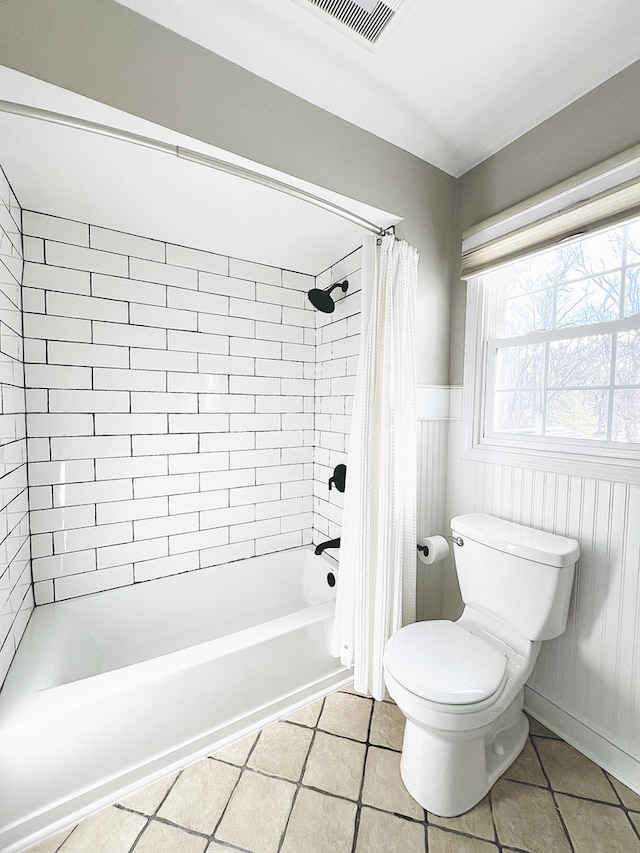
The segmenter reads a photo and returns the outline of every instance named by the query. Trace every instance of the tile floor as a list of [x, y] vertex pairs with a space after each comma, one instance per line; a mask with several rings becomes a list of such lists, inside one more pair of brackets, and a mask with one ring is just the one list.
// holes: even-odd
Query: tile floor
[[289, 853], [599, 853], [640, 853], [640, 797], [533, 720], [529, 740], [521, 756], [481, 803], [462, 817], [446, 819], [427, 813], [408, 795], [399, 778], [399, 763], [404, 721], [393, 702], [376, 702], [342, 690], [312, 704], [284, 719], [93, 815], [74, 827], [30, 849], [29, 853]]

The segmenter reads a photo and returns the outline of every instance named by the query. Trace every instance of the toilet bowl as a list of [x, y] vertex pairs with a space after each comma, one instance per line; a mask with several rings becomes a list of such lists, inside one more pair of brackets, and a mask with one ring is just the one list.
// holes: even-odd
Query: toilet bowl
[[458, 621], [440, 620], [414, 623], [397, 631], [386, 644], [384, 662], [387, 690], [406, 717], [401, 764], [402, 781], [416, 801], [435, 814], [448, 817], [462, 814], [479, 802], [520, 753], [528, 736], [528, 723], [523, 711], [524, 685], [534, 666], [542, 641], [559, 635], [565, 630], [578, 546], [576, 541], [480, 514], [455, 517], [451, 523], [457, 572], [465, 608]]

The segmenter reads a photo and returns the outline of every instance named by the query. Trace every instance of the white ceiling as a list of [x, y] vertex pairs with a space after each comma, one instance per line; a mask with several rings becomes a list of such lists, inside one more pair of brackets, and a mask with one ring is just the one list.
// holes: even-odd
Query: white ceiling
[[[311, 274], [317, 275], [362, 244], [364, 229], [323, 209], [255, 183], [137, 145], [80, 130], [0, 111], [0, 163], [24, 209], [55, 215]], [[256, 170], [328, 200], [383, 228], [398, 222], [398, 217], [290, 177], [78, 95], [0, 66], [0, 99], [57, 112], [125, 130]]]
[[640, 58], [640, 0], [472, 0], [413, 0], [380, 48], [373, 52], [356, 44], [293, 0], [118, 0], [118, 2], [320, 107], [395, 144], [456, 177]]

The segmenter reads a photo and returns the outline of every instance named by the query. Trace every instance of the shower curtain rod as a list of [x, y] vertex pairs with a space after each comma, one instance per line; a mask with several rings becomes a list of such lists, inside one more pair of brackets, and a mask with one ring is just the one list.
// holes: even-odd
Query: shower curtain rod
[[389, 231], [357, 214], [305, 190], [297, 188], [276, 178], [266, 176], [258, 172], [184, 147], [163, 142], [157, 139], [68, 115], [0, 99], [0, 111], [70, 127], [145, 147], [200, 165], [244, 179], [310, 203], [337, 215], [375, 234], [384, 235]]

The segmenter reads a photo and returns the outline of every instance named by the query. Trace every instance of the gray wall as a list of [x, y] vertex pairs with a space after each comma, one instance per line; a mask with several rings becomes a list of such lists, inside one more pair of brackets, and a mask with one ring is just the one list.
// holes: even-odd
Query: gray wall
[[461, 177], [458, 182], [457, 210], [454, 243], [455, 264], [454, 269], [451, 365], [451, 384], [461, 384], [463, 370], [465, 285], [456, 281], [459, 269], [461, 234], [465, 229], [566, 179], [571, 177], [640, 142], [640, 62], [637, 62], [518, 139]]
[[455, 179], [418, 158], [306, 102], [109, 0], [89, 4], [84, 0], [3, 0], [3, 35], [0, 47], [0, 63], [264, 164], [404, 217], [398, 233], [420, 251], [419, 310], [421, 321], [418, 379], [423, 384], [447, 384], [449, 368], [450, 289], [455, 195]]

